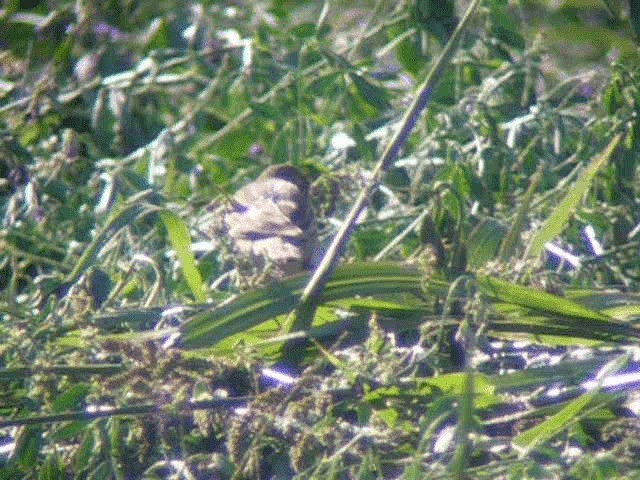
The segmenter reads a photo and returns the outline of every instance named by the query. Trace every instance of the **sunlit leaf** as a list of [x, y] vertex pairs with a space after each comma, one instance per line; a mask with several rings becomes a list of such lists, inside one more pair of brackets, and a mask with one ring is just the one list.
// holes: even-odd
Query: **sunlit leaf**
[[542, 226], [536, 233], [528, 246], [527, 253], [529, 257], [538, 257], [542, 252], [546, 243], [551, 241], [561, 233], [569, 219], [590, 187], [594, 177], [600, 168], [610, 159], [622, 138], [624, 134], [620, 133], [615, 136], [601, 153], [595, 156], [563, 198]]
[[[198, 314], [181, 326], [181, 344], [187, 348], [192, 348], [212, 346], [224, 338], [251, 328], [270, 319], [287, 314], [294, 309], [309, 278], [307, 274], [301, 274], [268, 285], [259, 289], [241, 295], [224, 306]], [[320, 304], [356, 296], [370, 296], [384, 294], [408, 294], [420, 292], [420, 275], [418, 271], [395, 264], [379, 263], [346, 264], [337, 268], [324, 290], [319, 300]]]
[[194, 297], [198, 301], [204, 301], [205, 297], [201, 275], [196, 265], [191, 246], [191, 238], [187, 227], [182, 219], [176, 214], [167, 210], [160, 212], [160, 216], [166, 228], [171, 245], [179, 259], [181, 268], [186, 281]]

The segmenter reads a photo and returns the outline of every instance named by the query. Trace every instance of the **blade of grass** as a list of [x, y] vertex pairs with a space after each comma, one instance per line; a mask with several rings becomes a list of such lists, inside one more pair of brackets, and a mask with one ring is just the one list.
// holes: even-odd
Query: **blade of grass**
[[506, 262], [514, 253], [517, 242], [525, 221], [527, 213], [530, 208], [533, 196], [543, 175], [543, 169], [540, 167], [531, 180], [530, 184], [521, 200], [521, 204], [513, 221], [512, 225], [507, 234], [502, 241], [499, 252], [499, 257]]
[[105, 225], [94, 238], [92, 242], [88, 245], [70, 273], [67, 275], [62, 283], [54, 287], [52, 291], [45, 291], [42, 297], [43, 305], [50, 294], [55, 293], [59, 299], [66, 294], [70, 288], [94, 262], [100, 250], [116, 233], [136, 219], [139, 219], [147, 215], [158, 211], [158, 207], [144, 203], [144, 201], [154, 194], [152, 190], [145, 190], [127, 200], [127, 201], [121, 209], [111, 215]]
[[171, 245], [178, 257], [183, 275], [196, 301], [201, 302], [205, 301], [205, 296], [202, 278], [196, 265], [191, 246], [191, 238], [187, 227], [182, 219], [176, 213], [166, 210], [160, 212], [160, 217], [166, 228]]
[[4, 368], [0, 369], [0, 380], [4, 381], [11, 380], [15, 380], [30, 377], [39, 374], [66, 375], [79, 376], [101, 375], [104, 376], [120, 373], [124, 370], [124, 366], [120, 364], [96, 364], [94, 365], [80, 365], [76, 366], [62, 365], [54, 365], [47, 367], [18, 367]]
[[597, 311], [588, 308], [564, 298], [545, 292], [531, 288], [517, 285], [506, 281], [490, 277], [482, 276], [477, 276], [477, 283], [483, 293], [492, 299], [527, 307], [551, 314], [565, 316], [578, 317], [595, 320], [606, 321], [610, 320], [609, 317]]
[[532, 449], [555, 436], [582, 418], [584, 410], [590, 405], [599, 392], [605, 379], [619, 370], [629, 360], [629, 354], [624, 353], [604, 366], [598, 375], [598, 386], [570, 402], [558, 412], [542, 423], [522, 433], [513, 439], [512, 444], [521, 456], [527, 455]]
[[599, 155], [595, 156], [579, 177], [542, 226], [535, 234], [528, 246], [526, 256], [531, 257], [538, 257], [542, 252], [546, 243], [552, 240], [561, 233], [564, 227], [589, 188], [595, 175], [602, 165], [603, 165], [610, 159], [622, 138], [624, 134], [620, 133], [614, 137], [603, 151]]
[[[5, 428], [15, 426], [38, 425], [53, 423], [75, 421], [90, 421], [99, 418], [109, 418], [117, 416], [136, 416], [152, 414], [157, 414], [162, 411], [163, 406], [155, 404], [142, 404], [117, 408], [106, 408], [102, 410], [94, 411], [72, 411], [63, 413], [36, 415], [0, 420], [0, 428]], [[188, 402], [183, 405], [184, 410], [188, 411], [217, 408], [230, 408], [248, 404], [246, 403], [253, 398], [247, 397], [232, 397], [193, 402]]]
[[497, 319], [490, 321], [489, 330], [493, 336], [505, 339], [516, 340], [525, 338], [537, 343], [556, 346], [580, 346], [585, 347], [598, 345], [602, 342], [628, 344], [631, 340], [640, 338], [640, 331], [629, 325], [612, 322], [603, 322], [586, 319], [548, 315], [532, 314], [526, 312], [503, 319]]

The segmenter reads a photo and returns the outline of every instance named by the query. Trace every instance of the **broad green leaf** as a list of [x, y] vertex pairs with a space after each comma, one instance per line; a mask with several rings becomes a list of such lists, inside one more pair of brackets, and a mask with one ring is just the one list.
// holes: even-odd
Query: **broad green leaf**
[[[436, 388], [445, 393], [452, 393], [458, 395], [464, 393], [467, 379], [465, 372], [460, 372], [441, 375], [437, 377], [422, 377], [416, 380], [420, 386], [428, 385]], [[478, 373], [475, 377], [475, 390], [477, 394], [493, 395], [495, 391], [495, 387], [491, 382], [488, 376]]]
[[411, 304], [385, 300], [374, 298], [358, 298], [354, 299], [349, 299], [331, 303], [344, 309], [356, 312], [370, 312], [374, 311], [386, 316], [397, 318], [413, 318], [417, 316], [421, 317], [425, 315], [425, 309], [423, 305], [419, 304]]
[[391, 408], [385, 408], [383, 409], [375, 410], [375, 417], [385, 423], [388, 428], [392, 428], [395, 427], [400, 417], [400, 415], [397, 409]]
[[353, 83], [358, 93], [364, 101], [373, 107], [379, 110], [383, 110], [389, 107], [386, 90], [370, 82], [365, 78], [353, 72], [349, 72], [349, 77]]
[[47, 457], [39, 470], [38, 475], [38, 480], [64, 480], [65, 476], [64, 471], [64, 465], [62, 460], [56, 452], [51, 452]]
[[84, 400], [84, 399], [91, 390], [91, 386], [87, 383], [79, 383], [74, 385], [58, 396], [53, 403], [52, 410], [57, 413], [68, 410], [77, 408], [80, 402]]
[[83, 436], [81, 435], [87, 431], [87, 421], [73, 421], [62, 423], [54, 427], [51, 435], [51, 439], [57, 442], [71, 441], [75, 441]]
[[485, 276], [477, 276], [477, 282], [479, 287], [483, 293], [493, 299], [509, 303], [534, 309], [551, 314], [558, 315], [562, 315], [602, 321], [607, 321], [611, 319], [608, 316], [596, 311], [590, 309], [564, 298], [542, 291], [527, 287], [521, 286], [502, 280]]
[[577, 318], [568, 320], [550, 316], [539, 316], [527, 315], [505, 320], [492, 320], [489, 326], [489, 331], [493, 337], [511, 341], [526, 340], [542, 345], [553, 346], [570, 346], [591, 347], [600, 346], [603, 342], [614, 343], [629, 343], [629, 339], [639, 333], [633, 331], [632, 327], [628, 327], [621, 332], [617, 332], [606, 323], [602, 322], [598, 324], [593, 321], [586, 322]]
[[395, 49], [396, 57], [398, 61], [406, 71], [415, 76], [419, 73], [421, 68], [425, 67], [427, 63], [424, 55], [422, 55], [413, 37], [415, 37], [416, 33], [415, 29], [411, 28], [412, 29], [399, 31], [399, 35], [392, 39], [390, 43], [396, 45]]
[[74, 465], [78, 472], [84, 470], [90, 463], [91, 458], [94, 453], [95, 445], [96, 442], [95, 437], [94, 428], [86, 428], [74, 456]]
[[606, 359], [600, 358], [591, 358], [584, 360], [566, 360], [553, 365], [534, 368], [513, 372], [509, 372], [508, 374], [491, 376], [490, 381], [495, 387], [497, 393], [502, 393], [513, 394], [519, 391], [525, 391], [530, 389], [534, 389], [554, 383], [569, 385], [582, 381], [593, 375], [594, 370], [602, 367]]
[[17, 464], [25, 468], [31, 468], [35, 465], [43, 442], [42, 435], [42, 429], [37, 426], [28, 426], [21, 430], [16, 437], [16, 444], [13, 456]]
[[[296, 306], [309, 277], [309, 274], [300, 274], [265, 286], [259, 289], [245, 293], [223, 306], [197, 314], [181, 326], [181, 344], [186, 348], [210, 347], [226, 337], [245, 331], [266, 321], [290, 313]], [[320, 305], [341, 299], [385, 294], [400, 295], [420, 292], [421, 274], [415, 269], [387, 263], [364, 263], [345, 265], [337, 268], [327, 284], [319, 300]]]
[[591, 309], [568, 299], [530, 288], [516, 285], [508, 282], [488, 277], [477, 277], [477, 283], [481, 291], [494, 301], [494, 308], [497, 314], [502, 317], [492, 320], [488, 328], [500, 337], [513, 339], [522, 338], [523, 334], [535, 337], [537, 341], [557, 345], [579, 345], [584, 346], [602, 342], [627, 343], [632, 339], [640, 339], [640, 331], [631, 324], [615, 320], [601, 311]]

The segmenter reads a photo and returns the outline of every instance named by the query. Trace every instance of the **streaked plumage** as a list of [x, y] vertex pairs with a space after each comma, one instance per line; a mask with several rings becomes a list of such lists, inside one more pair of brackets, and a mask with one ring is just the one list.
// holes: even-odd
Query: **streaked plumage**
[[229, 236], [240, 253], [261, 262], [266, 258], [272, 264], [286, 274], [296, 273], [310, 266], [310, 262], [318, 244], [315, 217], [309, 199], [309, 183], [297, 168], [287, 165], [277, 165], [268, 168], [254, 181], [241, 188], [234, 196], [230, 210], [224, 216]]

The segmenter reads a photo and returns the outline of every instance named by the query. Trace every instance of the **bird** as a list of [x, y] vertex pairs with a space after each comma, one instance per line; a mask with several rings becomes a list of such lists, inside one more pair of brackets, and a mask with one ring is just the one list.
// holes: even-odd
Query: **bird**
[[237, 191], [232, 197], [224, 218], [229, 239], [239, 253], [254, 260], [257, 266], [263, 266], [268, 263], [274, 266], [285, 275], [291, 275], [312, 267], [312, 261], [318, 246], [316, 218], [310, 200], [310, 184], [302, 172], [296, 167], [286, 164], [280, 164], [267, 167], [257, 179], [249, 183]]

